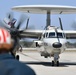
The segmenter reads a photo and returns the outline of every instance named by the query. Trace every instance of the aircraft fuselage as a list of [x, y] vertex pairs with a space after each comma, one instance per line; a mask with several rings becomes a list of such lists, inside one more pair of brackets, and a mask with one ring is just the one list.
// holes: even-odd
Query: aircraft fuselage
[[54, 54], [58, 54], [58, 57], [60, 53], [61, 55], [62, 51], [63, 53], [66, 47], [65, 45], [66, 41], [65, 35], [63, 31], [63, 30], [58, 29], [54, 30], [56, 29], [52, 29], [50, 30], [45, 30], [45, 32], [43, 32], [41, 40], [38, 41], [38, 50], [41, 54], [41, 56], [48, 57], [54, 57]]

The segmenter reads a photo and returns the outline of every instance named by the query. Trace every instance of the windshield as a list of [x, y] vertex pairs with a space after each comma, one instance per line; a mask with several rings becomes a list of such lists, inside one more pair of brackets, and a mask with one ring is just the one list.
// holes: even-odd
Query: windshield
[[63, 33], [59, 32], [55, 33], [56, 32], [50, 32], [48, 37], [51, 38], [58, 38], [56, 37], [60, 38], [63, 38]]
[[57, 35], [58, 38], [63, 38], [63, 34], [58, 32]]
[[55, 37], [55, 32], [50, 32], [49, 34], [49, 38], [51, 38]]

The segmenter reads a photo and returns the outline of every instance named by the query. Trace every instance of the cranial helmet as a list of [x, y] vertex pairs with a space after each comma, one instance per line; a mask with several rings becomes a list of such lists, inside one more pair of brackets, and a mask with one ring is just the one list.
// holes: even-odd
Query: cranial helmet
[[2, 49], [9, 50], [12, 46], [11, 36], [9, 32], [5, 29], [4, 28], [0, 28], [0, 49]]

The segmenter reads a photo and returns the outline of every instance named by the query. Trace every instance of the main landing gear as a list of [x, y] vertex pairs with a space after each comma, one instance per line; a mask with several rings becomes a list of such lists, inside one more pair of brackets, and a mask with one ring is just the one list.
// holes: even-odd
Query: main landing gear
[[15, 52], [11, 51], [12, 56], [16, 59], [19, 60], [20, 56], [19, 58], [19, 55], [16, 55], [16, 50]]
[[51, 66], [59, 66], [59, 59], [58, 61], [59, 57], [59, 54], [54, 54], [54, 59], [51, 64], [53, 65]]
[[16, 55], [15, 57], [18, 61], [20, 57], [19, 56], [19, 55]]
[[19, 51], [22, 52], [22, 48], [21, 44], [18, 48], [17, 46], [17, 49], [13, 51], [11, 51], [11, 53], [14, 57], [15, 59], [19, 60], [20, 58], [20, 56], [15, 54], [17, 53], [15, 52]]

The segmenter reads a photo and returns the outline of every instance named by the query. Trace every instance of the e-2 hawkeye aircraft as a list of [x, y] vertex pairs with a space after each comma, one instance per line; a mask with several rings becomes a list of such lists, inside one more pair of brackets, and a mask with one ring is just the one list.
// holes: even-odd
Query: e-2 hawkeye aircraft
[[72, 31], [72, 30], [67, 31], [63, 30], [62, 21], [61, 23], [61, 18], [59, 18], [60, 24], [60, 28], [51, 26], [50, 21], [51, 20], [50, 17], [51, 14], [75, 14], [76, 12], [76, 7], [72, 6], [66, 6], [52, 5], [25, 5], [21, 6], [15, 6], [11, 9], [19, 12], [29, 13], [40, 14], [46, 14], [47, 21], [46, 22], [46, 29], [44, 30], [29, 30], [31, 29], [27, 30], [27, 29], [23, 31], [20, 35], [23, 37], [28, 38], [36, 38], [39, 40], [35, 41], [34, 41], [36, 45], [36, 48], [37, 46], [39, 53], [40, 51], [41, 56], [44, 56], [45, 58], [49, 57], [53, 57], [54, 58], [52, 62], [52, 66], [57, 65], [55, 66], [59, 66], [59, 55], [66, 50], [66, 41], [67, 43], [66, 37], [67, 39], [69, 38], [71, 39], [76, 38], [76, 31]]

